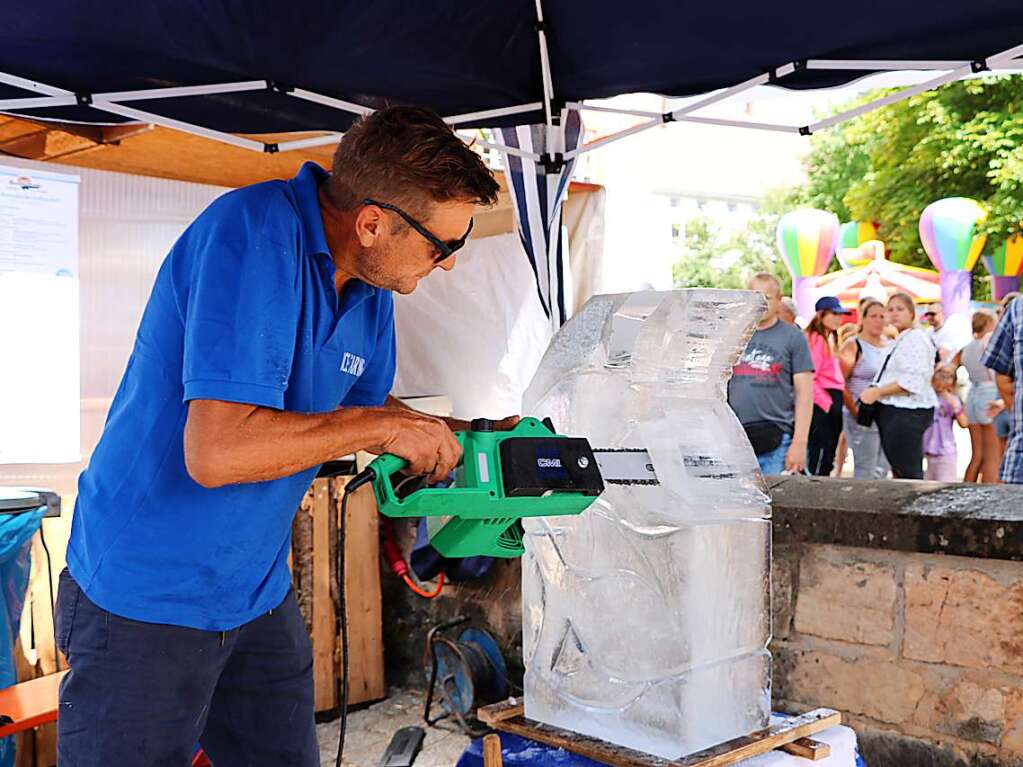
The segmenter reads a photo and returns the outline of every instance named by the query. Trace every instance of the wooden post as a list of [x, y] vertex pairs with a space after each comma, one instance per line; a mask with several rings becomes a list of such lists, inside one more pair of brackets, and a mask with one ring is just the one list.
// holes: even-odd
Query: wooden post
[[[349, 703], [354, 703], [383, 699], [386, 695], [383, 649], [381, 594], [379, 560], [379, 526], [375, 498], [370, 487], [364, 487], [353, 494], [348, 501], [348, 517], [346, 531], [346, 575], [345, 582], [350, 654]], [[348, 478], [335, 478], [332, 496], [340, 512], [340, 500]], [[336, 653], [338, 660], [337, 677], [342, 678], [340, 642]]]
[[503, 767], [502, 747], [499, 735], [495, 734], [489, 734], [484, 737], [483, 742], [483, 767]]
[[335, 709], [338, 704], [337, 687], [334, 660], [336, 614], [334, 601], [331, 597], [332, 565], [330, 556], [332, 531], [330, 512], [330, 495], [329, 479], [315, 479], [312, 486], [312, 599], [311, 634], [313, 658], [314, 698], [315, 711]]

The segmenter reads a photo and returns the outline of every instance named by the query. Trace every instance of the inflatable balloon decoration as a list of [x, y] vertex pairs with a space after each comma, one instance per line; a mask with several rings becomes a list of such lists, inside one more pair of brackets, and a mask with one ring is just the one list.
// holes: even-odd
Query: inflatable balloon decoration
[[839, 223], [836, 215], [822, 210], [806, 208], [789, 212], [782, 217], [777, 227], [777, 247], [793, 278], [793, 296], [797, 305], [798, 316], [808, 320], [814, 313], [813, 278], [825, 273], [838, 243]]
[[860, 246], [869, 241], [874, 241], [878, 239], [877, 229], [872, 222], [848, 222], [841, 225], [839, 232], [839, 242], [836, 255], [843, 269], [863, 265], [869, 262], [871, 258], [864, 258], [859, 250]]
[[945, 315], [960, 314], [968, 317], [970, 312], [971, 284], [971, 271], [979, 258], [984, 247], [986, 235], [978, 233], [979, 224], [986, 218], [986, 211], [977, 201], [968, 198], [954, 197], [936, 201], [925, 208], [919, 222], [919, 233], [926, 253], [940, 274], [942, 301]]
[[1018, 291], [1020, 287], [1020, 275], [1023, 270], [1023, 236], [1015, 235], [1008, 239], [991, 255], [983, 257], [983, 261], [993, 279], [993, 294], [996, 301], [1001, 300], [1004, 296], [1013, 291]]

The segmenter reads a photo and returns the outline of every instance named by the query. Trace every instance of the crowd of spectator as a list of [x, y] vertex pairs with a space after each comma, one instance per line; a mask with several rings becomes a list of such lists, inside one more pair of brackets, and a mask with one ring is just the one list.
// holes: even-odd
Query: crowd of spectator
[[[743, 425], [765, 474], [804, 473], [820, 476], [841, 476], [851, 452], [855, 478], [1023, 483], [1023, 388], [1018, 399], [1013, 381], [1023, 370], [1023, 301], [1014, 301], [1018, 294], [1006, 295], [996, 311], [977, 310], [970, 319], [956, 313], [946, 317], [941, 303], [927, 304], [921, 313], [908, 294], [896, 292], [884, 302], [868, 297], [860, 301], [855, 314], [832, 295], [820, 298], [805, 329], [797, 323], [793, 302], [782, 295], [781, 282], [771, 273], [758, 273], [749, 281], [749, 288], [763, 293], [768, 308], [735, 366], [728, 388], [729, 403]], [[955, 429], [968, 429], [971, 454], [961, 477]]]

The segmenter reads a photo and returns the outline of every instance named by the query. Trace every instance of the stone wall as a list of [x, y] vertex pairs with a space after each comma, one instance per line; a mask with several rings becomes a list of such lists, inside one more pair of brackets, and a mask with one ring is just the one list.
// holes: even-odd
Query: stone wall
[[[842, 710], [859, 734], [870, 767], [917, 764], [1023, 764], [1023, 563], [812, 544], [789, 544], [775, 547], [773, 572], [775, 687], [776, 705], [791, 711], [822, 705]], [[930, 754], [926, 760], [908, 758], [912, 752], [924, 750]]]
[[[870, 767], [1023, 765], [1023, 563], [1018, 538], [1023, 519], [1023, 488], [985, 488], [924, 483], [858, 483], [812, 480], [775, 480], [775, 540], [772, 575], [774, 680], [775, 706], [787, 711], [825, 705], [842, 711], [858, 733], [863, 754]], [[816, 524], [808, 524], [806, 514], [816, 514]]]

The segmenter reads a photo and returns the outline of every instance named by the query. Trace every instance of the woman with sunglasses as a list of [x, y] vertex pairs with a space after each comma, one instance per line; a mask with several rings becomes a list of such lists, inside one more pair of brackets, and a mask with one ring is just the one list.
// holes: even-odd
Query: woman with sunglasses
[[931, 381], [936, 362], [937, 349], [928, 334], [916, 325], [915, 303], [908, 294], [897, 292], [890, 297], [887, 306], [888, 318], [899, 334], [874, 383], [860, 394], [859, 401], [867, 406], [877, 404], [875, 420], [880, 434], [881, 445], [892, 469], [893, 476], [898, 479], [923, 479], [923, 435], [931, 425], [937, 400]]

